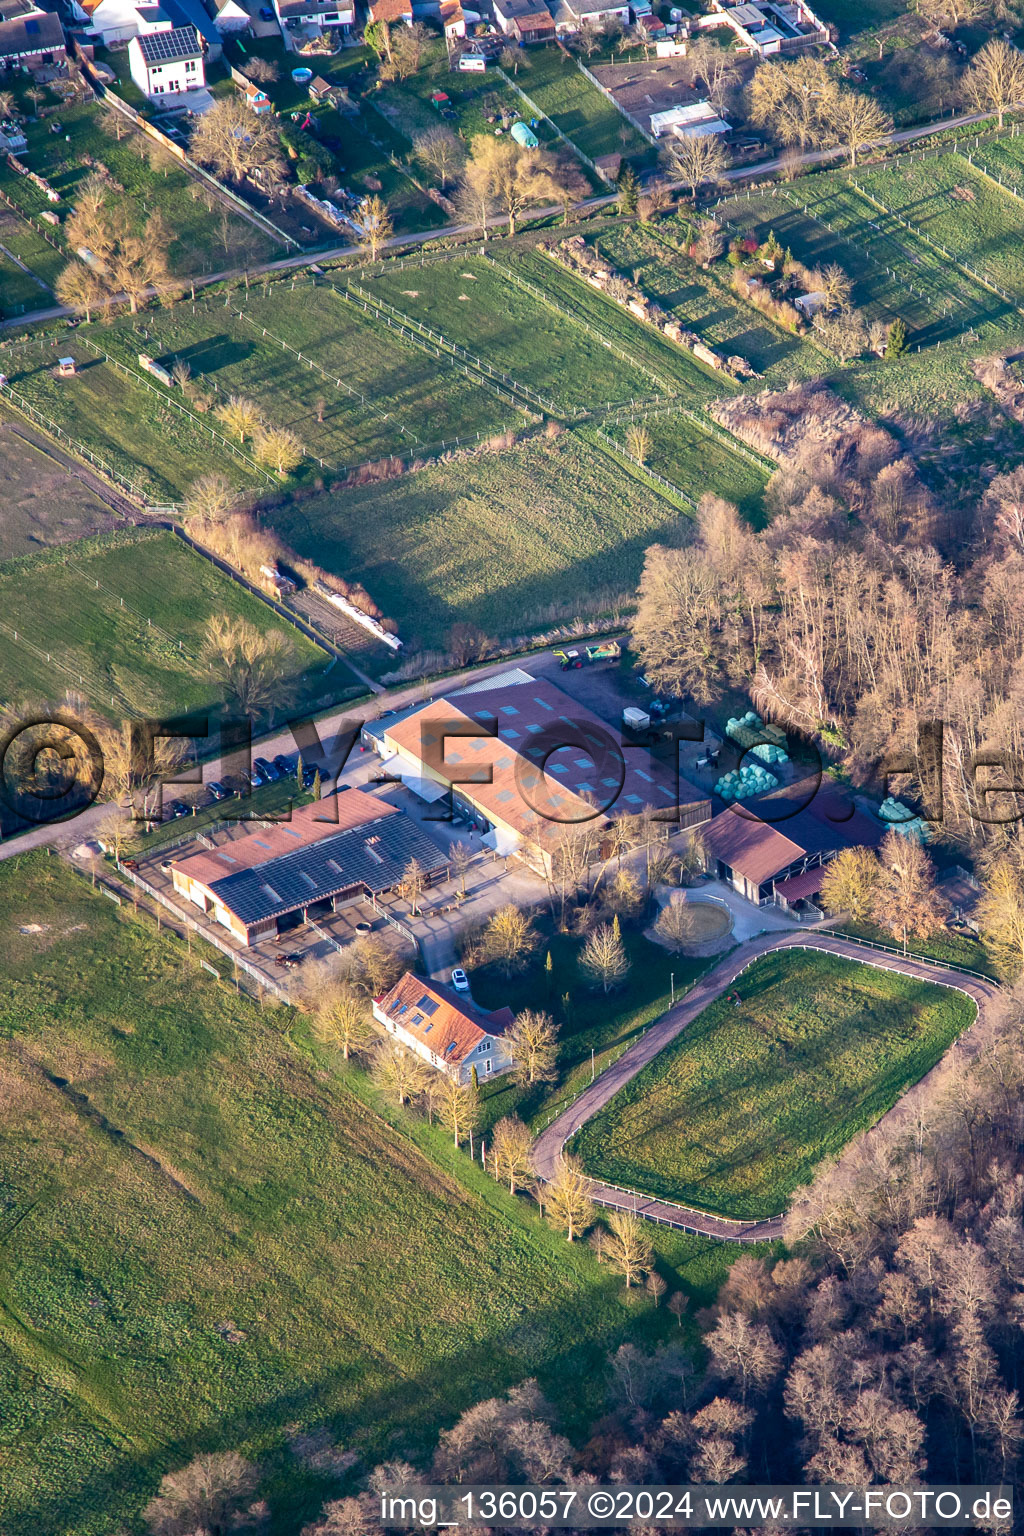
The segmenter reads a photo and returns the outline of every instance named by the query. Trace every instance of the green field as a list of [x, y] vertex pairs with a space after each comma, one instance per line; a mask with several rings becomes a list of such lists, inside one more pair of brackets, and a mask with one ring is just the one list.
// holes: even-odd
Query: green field
[[[94, 454], [102, 467], [129, 481], [138, 497], [158, 505], [183, 500], [196, 480], [205, 473], [220, 472], [237, 487], [265, 487], [269, 478], [239, 457], [215, 436], [221, 426], [213, 417], [195, 418], [172, 407], [181, 397], [155, 383], [151, 388], [122, 372], [80, 340], [57, 339], [13, 346], [5, 359], [14, 405], [23, 403], [46, 419], [39, 424], [52, 433], [57, 426], [70, 440], [69, 446]], [[79, 370], [74, 377], [58, 377], [55, 372], [56, 357], [66, 352], [75, 357]], [[102, 348], [107, 337], [97, 330], [89, 336]], [[137, 348], [131, 364], [138, 373]]]
[[1010, 313], [1004, 301], [959, 270], [860, 194], [845, 174], [822, 174], [772, 195], [749, 194], [728, 200], [721, 211], [733, 231], [764, 238], [773, 230], [780, 242], [810, 268], [836, 262], [853, 281], [853, 302], [869, 319], [903, 317], [915, 345], [926, 345], [959, 337], [964, 331], [1004, 325]]
[[118, 533], [78, 542], [70, 548], [13, 563], [0, 570], [0, 698], [6, 706], [61, 697], [67, 689], [83, 693], [93, 707], [108, 717], [159, 715], [215, 706], [223, 693], [201, 659], [204, 626], [211, 616], [243, 617], [261, 629], [283, 630], [294, 643], [294, 685], [288, 704], [297, 709], [351, 680], [335, 670], [327, 683], [323, 676], [331, 658], [169, 533]]
[[906, 1088], [926, 1073], [975, 1016], [975, 1004], [959, 993], [828, 955], [808, 951], [770, 955], [757, 961], [737, 979], [739, 1005], [725, 997], [713, 1004], [579, 1132], [573, 1144], [593, 1176], [737, 1218], [767, 1217], [781, 1212], [793, 1190], [810, 1179], [821, 1159], [836, 1156], [854, 1134], [877, 1121]]
[[[231, 308], [215, 300], [179, 305], [150, 314], [139, 324], [126, 317], [104, 331], [103, 343], [110, 353], [135, 368], [140, 347], [170, 366], [173, 359], [188, 362], [195, 382], [222, 400], [235, 393], [256, 400], [273, 424], [294, 429], [308, 453], [335, 471], [397, 452], [407, 454], [445, 438], [493, 432], [522, 420], [521, 414], [442, 360], [427, 354], [338, 297], [328, 286], [285, 281], [233, 295]], [[316, 419], [323, 401], [323, 422]]]
[[[602, 233], [594, 242], [596, 250], [623, 273], [636, 278], [647, 295], [721, 353], [743, 356], [771, 383], [821, 371], [821, 354], [809, 344], [766, 319], [731, 293], [719, 273], [702, 270], [682, 249], [690, 234], [689, 225], [675, 218], [664, 219], [655, 229], [623, 222]], [[754, 200], [732, 199], [722, 213], [732, 219], [734, 203], [744, 205]], [[754, 220], [759, 216], [752, 207], [740, 214]]]
[[959, 155], [949, 155], [858, 172], [854, 180], [872, 197], [897, 214], [930, 241], [951, 251], [952, 256], [1008, 292], [1017, 304], [1024, 298], [1024, 261], [1020, 241], [1022, 203], [976, 171]]
[[[576, 280], [539, 256], [507, 258], [503, 250], [493, 262], [477, 256], [391, 271], [387, 266], [372, 285], [373, 295], [443, 335], [532, 390], [560, 410], [577, 411], [679, 391], [696, 398], [722, 392], [722, 388], [675, 347]], [[518, 286], [508, 272], [515, 271], [549, 295], [553, 302]], [[604, 342], [609, 341], [619, 350], [613, 352]]]
[[[126, 908], [117, 909], [54, 859], [38, 854], [0, 867], [2, 1030], [9, 1041], [0, 1072], [4, 1261], [0, 1277], [0, 1521], [7, 1536], [107, 1536], [132, 1525], [163, 1472], [203, 1450], [236, 1449], [261, 1461], [274, 1514], [273, 1536], [293, 1536], [339, 1485], [311, 1469], [286, 1443], [299, 1432], [322, 1431], [369, 1467], [386, 1454], [417, 1457], [465, 1406], [534, 1374], [555, 1400], [567, 1431], [578, 1434], [601, 1412], [606, 1352], [630, 1335], [645, 1346], [675, 1335], [675, 1322], [643, 1301], [623, 1309], [618, 1278], [544, 1224], [530, 1202], [510, 1198], [438, 1129], [380, 1106], [361, 1073], [311, 1058], [278, 1009], [262, 1010], [200, 970], [181, 945]], [[724, 1269], [721, 1248], [668, 1234], [662, 1263], [676, 1284], [693, 1276], [698, 1301], [710, 1301]]]
[[528, 67], [521, 72], [516, 82], [575, 146], [593, 160], [609, 154], [624, 154], [637, 164], [655, 163], [656, 152], [603, 94], [586, 78], [574, 60], [557, 48], [546, 47], [528, 52]]
[[[770, 473], [729, 448], [727, 441], [703, 431], [698, 425], [677, 411], [666, 410], [637, 415], [636, 420], [645, 427], [650, 437], [650, 451], [645, 465], [678, 486], [695, 502], [708, 491], [734, 503], [748, 520], [758, 526], [764, 521], [763, 495]], [[630, 422], [621, 421], [606, 430], [625, 447]]]
[[447, 629], [458, 621], [470, 621], [495, 638], [514, 637], [546, 623], [630, 603], [649, 542], [675, 535], [681, 516], [677, 509], [611, 458], [589, 448], [570, 432], [551, 442], [537, 436], [509, 452], [438, 463], [394, 481], [319, 497], [268, 514], [277, 532], [302, 555], [365, 585], [382, 610], [396, 621], [405, 643], [415, 638], [428, 648], [443, 647]]
[[538, 251], [522, 247], [499, 255], [497, 261], [501, 268], [522, 278], [547, 295], [550, 303], [569, 313], [579, 323], [596, 329], [600, 335], [635, 358], [650, 371], [651, 384], [664, 390], [666, 385], [688, 401], [709, 399], [733, 388], [728, 378], [695, 361], [688, 351], [663, 337], [655, 327], [639, 321], [619, 304], [589, 286], [558, 262]]
[[[25, 124], [28, 149], [19, 157], [30, 169], [46, 177], [65, 202], [56, 210], [65, 215], [80, 183], [90, 175], [87, 156], [106, 168], [123, 190], [118, 196], [141, 225], [149, 214], [160, 213], [171, 235], [168, 258], [172, 273], [187, 275], [268, 259], [281, 253], [281, 246], [220, 203], [167, 154], [151, 164], [151, 143], [139, 133], [126, 133], [119, 141], [100, 126], [100, 107], [91, 100], [61, 110], [61, 135], [50, 133], [50, 120]], [[50, 206], [41, 190], [0, 162], [0, 187], [25, 213], [37, 214]], [[39, 274], [51, 282], [50, 271]]]
[[[49, 291], [0, 249], [0, 316], [10, 318], [28, 311], [44, 307], [52, 302]], [[0, 242], [9, 250], [13, 249], [5, 237], [13, 220], [7, 221], [7, 228], [0, 219]]]

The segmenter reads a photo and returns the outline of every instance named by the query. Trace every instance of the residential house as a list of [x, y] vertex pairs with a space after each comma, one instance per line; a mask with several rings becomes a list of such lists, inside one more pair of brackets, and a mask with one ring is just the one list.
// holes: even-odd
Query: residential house
[[525, 44], [552, 41], [555, 36], [555, 21], [549, 9], [538, 0], [494, 0], [493, 6], [495, 23], [502, 32], [516, 41]]
[[585, 820], [604, 832], [613, 819], [653, 806], [666, 820], [666, 831], [697, 825], [711, 818], [711, 800], [652, 756], [649, 748], [622, 743], [619, 733], [549, 682], [516, 668], [484, 682], [363, 727], [362, 738], [419, 797], [429, 802], [450, 796], [454, 814], [468, 818], [487, 846], [503, 856], [515, 856], [546, 877], [552, 873], [566, 829]]
[[446, 39], [457, 38], [465, 38], [467, 31], [466, 18], [462, 7], [461, 0], [442, 0], [440, 7], [440, 18]]
[[699, 29], [727, 25], [735, 34], [741, 49], [763, 59], [778, 54], [798, 52], [818, 44], [829, 43], [831, 36], [830, 30], [803, 0], [738, 0], [712, 0], [712, 14], [699, 18], [696, 24]]
[[293, 51], [305, 41], [315, 41], [326, 31], [337, 29], [346, 32], [354, 25], [355, 13], [353, 0], [273, 0], [273, 8], [286, 43]]
[[84, 20], [93, 39], [109, 49], [128, 42], [134, 37], [191, 26], [205, 42], [205, 57], [215, 60], [220, 57], [222, 49], [220, 33], [199, 0], [155, 0], [151, 3], [142, 3], [138, 0], [69, 0], [73, 12]]
[[412, 26], [414, 18], [412, 0], [370, 0], [368, 7], [368, 18], [371, 23], [385, 22], [390, 25], [404, 24]]
[[128, 50], [131, 77], [140, 90], [150, 99], [182, 94], [202, 88], [205, 84], [203, 46], [198, 33], [192, 25], [138, 35], [130, 40]]
[[215, 12], [214, 25], [221, 36], [236, 35], [247, 30], [252, 24], [252, 19], [247, 11], [235, 0], [225, 0]]
[[59, 17], [35, 4], [33, 0], [0, 0], [0, 70], [24, 68], [30, 71], [63, 64], [66, 59], [65, 37]]
[[428, 1064], [465, 1084], [471, 1083], [474, 1067], [480, 1081], [510, 1069], [515, 1064], [506, 1034], [514, 1019], [508, 1007], [487, 1013], [444, 985], [407, 972], [390, 991], [372, 1002], [373, 1017]]
[[419, 826], [396, 807], [352, 787], [339, 794], [291, 811], [290, 819], [261, 827], [228, 843], [175, 859], [171, 865], [173, 889], [248, 946], [272, 939], [350, 902], [375, 898], [398, 887], [412, 858], [422, 866], [427, 882], [448, 873], [448, 857]]
[[561, 0], [562, 15], [560, 29], [564, 31], [579, 31], [584, 25], [599, 30], [608, 25], [618, 23], [624, 28], [629, 25], [629, 3], [616, 4], [613, 0]]

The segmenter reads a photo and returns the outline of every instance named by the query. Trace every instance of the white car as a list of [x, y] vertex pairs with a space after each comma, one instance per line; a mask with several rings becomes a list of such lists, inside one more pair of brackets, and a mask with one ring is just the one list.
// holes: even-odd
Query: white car
[[461, 968], [454, 968], [451, 974], [451, 985], [457, 992], [464, 993], [468, 993], [470, 989], [469, 981], [465, 970]]

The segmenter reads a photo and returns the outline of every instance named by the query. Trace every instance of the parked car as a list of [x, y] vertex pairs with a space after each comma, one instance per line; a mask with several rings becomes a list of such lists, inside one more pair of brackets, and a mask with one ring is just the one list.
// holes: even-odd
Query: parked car
[[170, 803], [168, 810], [169, 819], [178, 819], [187, 816], [191, 814], [191, 808], [187, 804], [180, 800], [175, 800]]
[[229, 797], [231, 791], [227, 785], [221, 781], [212, 781], [207, 787], [211, 800], [215, 802], [221, 801]]
[[274, 20], [274, 10], [269, 6], [260, 6], [259, 15], [262, 20], [270, 22]]
[[282, 777], [286, 777], [294, 772], [294, 765], [289, 758], [282, 754], [277, 754], [273, 760], [274, 765]]
[[308, 789], [312, 788], [317, 774], [317, 769], [310, 765], [304, 765], [302, 773], [302, 784], [304, 789]]
[[457, 992], [464, 993], [469, 993], [470, 987], [468, 977], [464, 969], [459, 967], [452, 970], [451, 977], [451, 985]]
[[275, 782], [279, 780], [281, 776], [280, 772], [267, 758], [259, 757], [254, 760], [254, 767], [260, 772], [265, 782]]

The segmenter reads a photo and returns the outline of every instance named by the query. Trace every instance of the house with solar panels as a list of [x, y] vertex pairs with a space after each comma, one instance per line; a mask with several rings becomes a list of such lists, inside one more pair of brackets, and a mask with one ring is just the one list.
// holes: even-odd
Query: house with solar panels
[[373, 1001], [373, 1018], [436, 1070], [442, 1071], [464, 1084], [471, 1082], [474, 1068], [480, 1081], [508, 1070], [515, 1064], [507, 1033], [514, 1019], [509, 1007], [487, 1013], [442, 984], [407, 972], [389, 992]]
[[131, 77], [140, 90], [151, 99], [182, 94], [202, 88], [205, 84], [203, 45], [196, 27], [187, 25], [138, 35], [130, 40], [128, 50]]
[[435, 841], [401, 810], [359, 789], [352, 788], [291, 812], [289, 820], [261, 825], [239, 839], [171, 861], [170, 870], [174, 890], [249, 946], [272, 939], [351, 902], [380, 896], [397, 888], [411, 860], [418, 860], [427, 882], [448, 877], [448, 857]]

